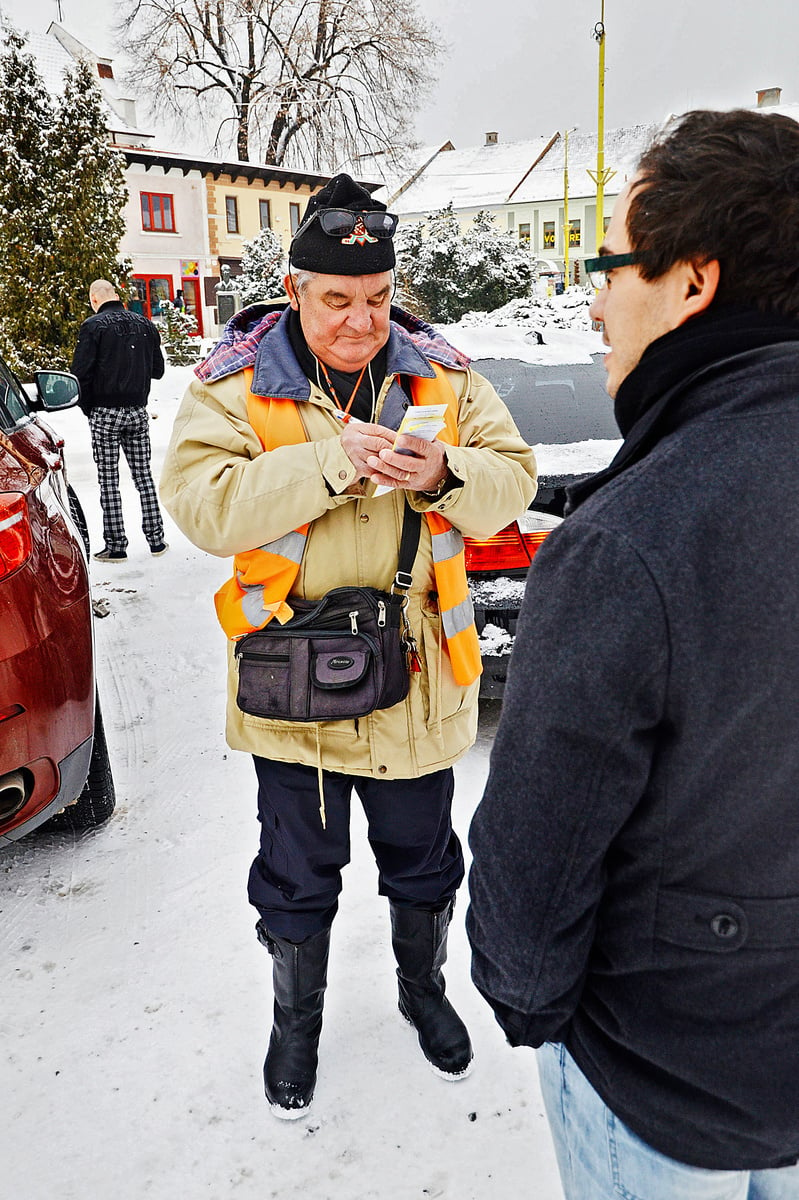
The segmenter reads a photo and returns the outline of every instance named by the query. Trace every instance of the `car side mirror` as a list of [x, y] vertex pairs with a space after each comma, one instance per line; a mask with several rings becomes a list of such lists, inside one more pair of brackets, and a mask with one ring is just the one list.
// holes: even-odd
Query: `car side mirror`
[[34, 377], [37, 393], [43, 407], [50, 412], [64, 409], [74, 406], [80, 398], [80, 385], [78, 379], [70, 373], [57, 371], [41, 371], [35, 373]]

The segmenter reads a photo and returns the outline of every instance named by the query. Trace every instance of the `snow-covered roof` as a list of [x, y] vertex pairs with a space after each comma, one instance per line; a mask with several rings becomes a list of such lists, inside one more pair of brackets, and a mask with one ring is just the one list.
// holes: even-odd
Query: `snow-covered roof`
[[453, 148], [450, 140], [432, 145], [418, 145], [390, 154], [359, 155], [356, 159], [346, 160], [337, 166], [337, 170], [347, 172], [355, 178], [381, 182], [381, 186], [372, 193], [376, 199], [388, 204], [394, 212], [393, 200], [409, 186], [439, 153]]
[[[93, 71], [102, 96], [108, 129], [114, 140], [138, 144], [151, 140], [154, 135], [140, 129], [135, 119], [134, 102], [125, 95], [114, 78], [110, 59], [96, 54], [61, 26], [53, 21], [45, 34], [33, 32], [26, 34], [28, 48], [34, 57], [46, 88], [53, 97], [63, 94], [65, 73], [80, 59], [88, 62]], [[101, 63], [109, 74], [106, 78], [100, 74], [98, 68]]]
[[544, 135], [531, 141], [491, 144], [439, 151], [417, 177], [392, 202], [392, 209], [400, 215], [439, 211], [451, 201], [456, 210], [475, 209], [504, 203], [510, 193], [545, 152], [556, 135]]
[[[617, 194], [624, 182], [634, 173], [638, 161], [660, 126], [654, 123], [631, 126], [604, 132], [604, 168], [616, 172], [605, 188], [610, 193]], [[508, 203], [540, 202], [563, 196], [564, 187], [565, 143], [564, 136], [560, 135], [545, 157], [507, 197]], [[596, 194], [596, 185], [587, 172], [596, 170], [597, 148], [597, 133], [575, 131], [568, 135], [568, 168], [569, 196], [585, 197]]]
[[780, 103], [778, 104], [767, 104], [755, 106], [752, 111], [767, 113], [777, 113], [781, 115], [789, 117], [799, 123], [799, 104], [788, 104]]

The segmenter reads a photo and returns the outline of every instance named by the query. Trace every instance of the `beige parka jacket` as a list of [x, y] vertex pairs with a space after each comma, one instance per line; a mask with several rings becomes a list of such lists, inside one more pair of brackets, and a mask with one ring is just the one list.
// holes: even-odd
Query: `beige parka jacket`
[[[226, 557], [270, 542], [311, 521], [301, 568], [292, 595], [317, 600], [328, 590], [349, 584], [389, 590], [396, 570], [405, 498], [422, 513], [433, 506], [465, 536], [487, 538], [524, 512], [536, 492], [535, 460], [489, 381], [468, 369], [446, 371], [459, 400], [459, 445], [446, 450], [449, 469], [460, 483], [434, 501], [399, 489], [375, 498], [371, 482], [361, 486], [340, 442], [341, 424], [332, 401], [302, 374], [285, 331], [285, 321], [271, 327], [256, 348], [253, 393], [261, 395], [289, 395], [297, 400], [309, 441], [265, 452], [247, 419], [247, 377], [241, 369], [213, 382], [192, 381], [177, 414], [160, 485], [161, 502], [190, 541], [210, 554]], [[265, 720], [242, 713], [236, 705], [237, 665], [230, 642], [226, 734], [230, 747], [265, 757], [344, 773], [390, 779], [415, 777], [448, 767], [470, 747], [476, 735], [479, 680], [465, 688], [454, 682], [437, 610], [430, 535], [423, 520], [407, 614], [420, 651], [421, 671], [413, 674], [407, 700], [363, 718], [312, 724]], [[397, 375], [434, 375], [429, 359], [442, 360], [435, 347], [447, 345], [435, 334], [428, 345], [392, 322], [386, 374], [377, 399], [377, 423], [387, 394]]]

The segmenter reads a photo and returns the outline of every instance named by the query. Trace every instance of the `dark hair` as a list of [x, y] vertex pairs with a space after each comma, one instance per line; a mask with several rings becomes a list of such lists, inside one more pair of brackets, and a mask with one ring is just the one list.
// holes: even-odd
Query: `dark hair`
[[633, 186], [627, 218], [628, 235], [633, 249], [646, 256], [639, 272], [649, 281], [662, 277], [676, 262], [719, 260], [721, 277], [714, 302], [742, 304], [799, 319], [799, 123], [784, 115], [740, 110], [724, 112], [696, 110], [677, 118], [660, 134], [639, 161], [639, 179]]

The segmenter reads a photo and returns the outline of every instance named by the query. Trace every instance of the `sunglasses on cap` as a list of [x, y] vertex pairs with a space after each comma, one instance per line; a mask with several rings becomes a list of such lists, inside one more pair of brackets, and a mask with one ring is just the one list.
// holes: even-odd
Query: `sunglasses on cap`
[[613, 270], [627, 266], [640, 264], [644, 260], [644, 256], [636, 252], [614, 255], [601, 255], [595, 258], [585, 259], [584, 264], [585, 270], [591, 284], [596, 290], [600, 290], [606, 286], [608, 274]]
[[[368, 211], [358, 212], [347, 209], [326, 208], [315, 211], [303, 227], [307, 228], [313, 220], [318, 219], [324, 233], [332, 237], [342, 238], [354, 233], [360, 224], [365, 229], [367, 234], [380, 239], [389, 239], [394, 235], [398, 222], [398, 216], [384, 211]], [[302, 231], [303, 225], [298, 232]]]

